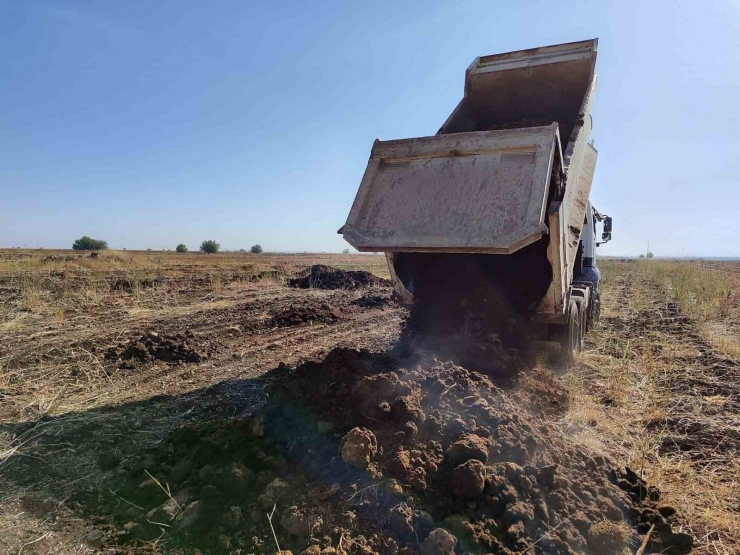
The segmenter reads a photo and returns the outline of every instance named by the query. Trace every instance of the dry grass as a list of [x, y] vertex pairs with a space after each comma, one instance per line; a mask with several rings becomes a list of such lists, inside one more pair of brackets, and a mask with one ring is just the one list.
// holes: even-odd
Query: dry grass
[[594, 523], [591, 527], [589, 533], [594, 540], [594, 543], [598, 545], [607, 552], [617, 555], [622, 555], [630, 553], [629, 547], [633, 538], [633, 533], [629, 525], [624, 522], [616, 522], [606, 520]]
[[725, 322], [708, 320], [709, 321], [701, 321], [697, 323], [699, 331], [706, 340], [720, 351], [730, 356], [740, 360], [740, 325], [728, 326]]
[[667, 297], [675, 300], [679, 305], [682, 312], [697, 320], [704, 338], [721, 351], [731, 356], [740, 357], [740, 279], [740, 275], [716, 265], [706, 265], [696, 262], [642, 261], [637, 266], [643, 275], [655, 280], [663, 286]]
[[[11, 347], [0, 351], [0, 394], [10, 399], [23, 399], [22, 418], [33, 419], [45, 414], [93, 408], [116, 399], [120, 401], [132, 393], [119, 383], [119, 377], [106, 375], [98, 357], [89, 347], [91, 343], [114, 344], [136, 330], [164, 321], [231, 307], [244, 302], [245, 296], [266, 296], [284, 287], [286, 279], [314, 262], [347, 269], [362, 269], [387, 277], [385, 258], [381, 256], [301, 254], [296, 255], [229, 253], [210, 255], [195, 253], [106, 251], [96, 259], [70, 251], [36, 251], [0, 250], [0, 344]], [[0, 416], [19, 409], [11, 403], [0, 403]], [[61, 391], [59, 384], [74, 382], [67, 391]], [[101, 380], [106, 382], [106, 391], [101, 391]]]
[[[740, 462], [737, 456], [740, 445], [740, 368], [699, 333], [699, 324], [724, 302], [727, 290], [722, 279], [709, 278], [702, 287], [701, 272], [683, 264], [651, 263], [609, 263], [602, 265], [606, 276], [602, 297], [604, 304], [601, 323], [592, 333], [576, 368], [565, 378], [570, 394], [570, 408], [565, 420], [566, 428], [575, 439], [601, 452], [605, 451], [621, 464], [629, 466], [662, 490], [662, 502], [678, 508], [683, 529], [694, 534], [697, 539], [696, 553], [722, 555], [740, 551]], [[688, 319], [677, 307], [674, 299], [683, 299], [691, 315]], [[732, 311], [718, 322], [731, 324]]]
[[681, 307], [682, 312], [696, 318], [721, 318], [729, 316], [733, 303], [733, 294], [734, 288], [730, 277], [720, 272], [715, 271], [687, 262], [653, 261], [642, 261], [636, 266], [643, 272], [652, 277], [665, 286], [667, 294], [674, 297]]
[[100, 252], [97, 259], [90, 258], [88, 253], [80, 253], [68, 250], [36, 250], [0, 249], [0, 275], [55, 272], [89, 270], [96, 273], [120, 270], [128, 273], [137, 271], [143, 274], [171, 270], [185, 270], [206, 274], [213, 270], [220, 272], [237, 269], [250, 270], [255, 274], [268, 269], [289, 271], [312, 264], [324, 264], [346, 270], [367, 270], [387, 279], [388, 275], [385, 257], [377, 255], [302, 253], [291, 254], [271, 253], [258, 254], [227, 252], [210, 255], [197, 252], [179, 253], [167, 251], [118, 251], [112, 250]]

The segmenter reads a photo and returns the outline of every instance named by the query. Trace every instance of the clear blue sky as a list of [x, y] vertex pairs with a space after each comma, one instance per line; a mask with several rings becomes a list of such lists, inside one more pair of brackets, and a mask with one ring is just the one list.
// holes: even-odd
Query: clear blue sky
[[82, 234], [107, 239], [112, 248], [172, 248], [181, 241], [195, 249], [204, 238], [214, 238], [229, 250], [261, 243], [266, 250], [339, 251], [347, 246], [335, 231], [343, 224], [367, 162], [372, 140], [433, 135], [462, 96], [464, 71], [475, 56], [596, 37], [600, 38], [593, 138], [600, 153], [592, 196], [598, 208], [614, 216], [614, 241], [600, 250], [604, 254], [642, 253], [648, 241], [657, 255], [740, 256], [740, 1], [567, 1], [285, 2], [131, 0], [127, 1], [0, 1], [0, 246], [67, 247]]

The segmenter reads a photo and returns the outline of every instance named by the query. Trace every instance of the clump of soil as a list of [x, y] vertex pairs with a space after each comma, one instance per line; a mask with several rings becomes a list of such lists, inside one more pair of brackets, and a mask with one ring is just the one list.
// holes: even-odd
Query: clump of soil
[[[109, 514], [119, 528], [119, 541], [130, 543], [165, 540], [176, 546], [203, 548], [212, 553], [276, 551], [266, 512], [270, 514], [281, 548], [309, 554], [392, 555], [472, 553], [599, 554], [618, 552], [655, 523], [655, 531], [647, 552], [688, 553], [692, 538], [672, 531], [673, 508], [658, 505], [660, 494], [629, 470], [612, 470], [610, 462], [569, 443], [554, 427], [522, 410], [485, 376], [450, 363], [433, 362], [406, 367], [390, 356], [335, 348], [323, 362], [306, 362], [293, 371], [282, 367], [270, 380], [267, 405], [258, 412], [223, 423], [203, 426], [192, 424], [174, 431], [167, 440], [146, 454], [101, 456], [98, 463], [119, 481], [105, 492], [82, 490], [76, 501], [93, 514]], [[121, 505], [119, 497], [134, 504]]]
[[327, 303], [323, 303], [319, 305], [310, 305], [298, 306], [294, 305], [274, 315], [271, 321], [272, 327], [289, 327], [309, 324], [309, 325], [321, 323], [328, 324], [336, 323], [342, 319], [341, 313], [336, 309]]
[[289, 285], [296, 288], [307, 289], [313, 288], [318, 289], [335, 289], [353, 290], [364, 287], [371, 286], [384, 286], [389, 285], [389, 281], [378, 277], [366, 271], [347, 271], [330, 267], [323, 265], [312, 265], [306, 274], [289, 280]]
[[172, 336], [164, 335], [154, 332], [150, 332], [138, 338], [109, 348], [105, 355], [105, 360], [122, 361], [126, 367], [135, 362], [151, 362], [156, 360], [166, 362], [171, 364], [196, 363], [204, 361], [217, 352], [218, 348], [214, 345], [205, 344], [190, 331], [183, 334], [177, 334]]
[[393, 304], [393, 302], [389, 297], [377, 295], [364, 295], [351, 303], [362, 308], [377, 308], [382, 309], [388, 306]]
[[641, 505], [643, 507], [633, 515], [638, 533], [645, 534], [654, 526], [655, 535], [651, 535], [648, 545], [654, 553], [689, 553], [693, 546], [693, 538], [690, 534], [672, 531], [671, 520], [676, 515], [676, 510], [672, 507], [660, 504], [660, 491], [655, 486], [650, 486], [637, 474], [627, 467], [623, 470], [613, 469], [610, 474], [610, 480], [627, 493], [633, 503]]

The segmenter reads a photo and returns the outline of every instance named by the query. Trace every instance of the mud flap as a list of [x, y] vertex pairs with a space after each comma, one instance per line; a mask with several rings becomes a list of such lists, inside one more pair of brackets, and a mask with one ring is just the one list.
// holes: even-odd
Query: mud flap
[[560, 344], [559, 361], [564, 367], [572, 366], [578, 354], [581, 350], [583, 338], [581, 311], [579, 309], [579, 304], [574, 297], [570, 301], [568, 311], [568, 319], [565, 325], [563, 325], [558, 338]]

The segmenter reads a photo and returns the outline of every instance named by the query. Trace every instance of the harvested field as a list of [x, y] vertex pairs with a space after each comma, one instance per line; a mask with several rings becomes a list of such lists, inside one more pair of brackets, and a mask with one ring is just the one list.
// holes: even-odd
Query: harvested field
[[[725, 313], [708, 311], [706, 307], [725, 302], [728, 281], [715, 281], [715, 294], [708, 293], [708, 285], [716, 279], [716, 266], [697, 275], [681, 263], [610, 263], [604, 265], [607, 277], [601, 324], [589, 337], [587, 351], [580, 357], [578, 365], [566, 378], [571, 406], [565, 420], [569, 432], [581, 442], [639, 468], [647, 480], [661, 490], [666, 503], [680, 508], [679, 518], [682, 528], [696, 537], [696, 553], [740, 553], [740, 466], [738, 462], [740, 419], [740, 358], [724, 349], [725, 345], [709, 341], [701, 331], [708, 321], [724, 329], [739, 325], [740, 313], [734, 309]], [[728, 299], [735, 305], [736, 289]], [[677, 283], [685, 289], [676, 292]], [[728, 273], [734, 265], [727, 263]]]
[[[393, 342], [404, 311], [395, 306], [381, 310], [365, 310], [356, 303], [365, 295], [389, 297], [389, 287], [365, 287], [355, 290], [300, 290], [286, 287], [287, 280], [305, 270], [315, 261], [331, 263], [334, 268], [356, 271], [361, 267], [388, 276], [383, 257], [335, 255], [331, 256], [221, 254], [213, 256], [199, 254], [106, 252], [96, 261], [80, 255], [51, 254], [46, 251], [4, 251], [0, 261], [0, 356], [3, 417], [37, 418], [56, 411], [85, 410], [162, 393], [177, 393], [235, 378], [258, 375], [282, 363], [291, 364], [322, 355], [337, 345], [381, 349]], [[111, 347], [130, 346], [150, 333], [174, 337], [202, 356], [199, 364], [173, 365], [155, 356], [132, 357], [137, 372], [115, 372], [126, 357], [105, 357]], [[52, 262], [44, 261], [50, 256], [58, 257]]]
[[[635, 553], [643, 542], [648, 553], [737, 553], [738, 549], [738, 362], [704, 338], [695, 317], [683, 308], [665, 274], [646, 264], [605, 262], [604, 315], [576, 366], [568, 371], [521, 358], [504, 343], [489, 351], [508, 373], [506, 381], [485, 367], [464, 368], [426, 344], [422, 349], [397, 344], [408, 313], [391, 302], [384, 257], [352, 255], [218, 255], [106, 252], [96, 260], [63, 252], [0, 252], [0, 395], [0, 548], [11, 553], [274, 553], [279, 549], [302, 553], [478, 553]], [[290, 280], [331, 275], [331, 280], [290, 287]], [[714, 324], [733, 326], [732, 309]]]

